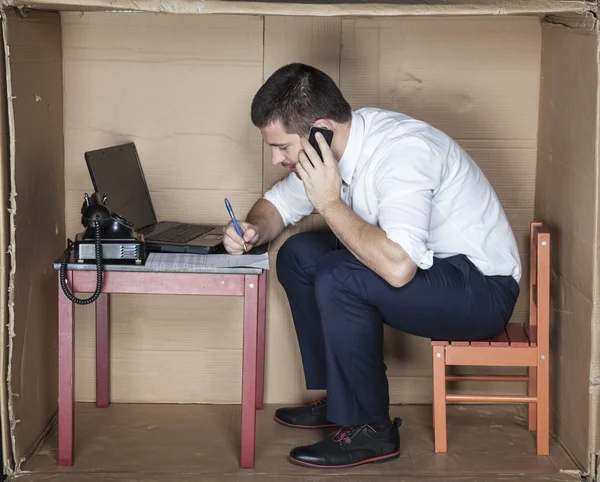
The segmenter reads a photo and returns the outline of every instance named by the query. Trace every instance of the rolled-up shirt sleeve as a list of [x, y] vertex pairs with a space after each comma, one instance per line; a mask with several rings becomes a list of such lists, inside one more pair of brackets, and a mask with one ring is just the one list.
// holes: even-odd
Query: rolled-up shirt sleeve
[[412, 136], [396, 145], [381, 161], [375, 173], [374, 179], [378, 205], [378, 223], [389, 239], [399, 244], [420, 269], [429, 269], [433, 263], [433, 251], [427, 247], [431, 216], [433, 192], [440, 184], [442, 165], [438, 156], [426, 141]]
[[281, 216], [286, 227], [291, 224], [296, 224], [304, 217], [312, 213], [314, 208], [307, 196], [306, 191], [302, 182], [293, 172], [285, 178], [277, 183], [269, 190], [265, 193], [263, 197], [274, 205]]

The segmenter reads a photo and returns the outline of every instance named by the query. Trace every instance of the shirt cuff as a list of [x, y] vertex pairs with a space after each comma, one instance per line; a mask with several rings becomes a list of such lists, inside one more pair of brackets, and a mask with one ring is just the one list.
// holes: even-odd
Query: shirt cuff
[[421, 239], [415, 236], [407, 230], [391, 230], [386, 232], [387, 237], [394, 242], [400, 245], [415, 263], [418, 268], [423, 269], [429, 269], [433, 264], [433, 251], [428, 249]]

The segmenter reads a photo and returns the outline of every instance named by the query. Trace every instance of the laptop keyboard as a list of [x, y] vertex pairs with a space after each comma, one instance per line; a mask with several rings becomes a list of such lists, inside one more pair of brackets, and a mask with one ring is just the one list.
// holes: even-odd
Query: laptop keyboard
[[158, 233], [154, 233], [148, 238], [154, 241], [184, 243], [188, 242], [214, 229], [214, 227], [183, 224], [180, 224], [164, 230]]

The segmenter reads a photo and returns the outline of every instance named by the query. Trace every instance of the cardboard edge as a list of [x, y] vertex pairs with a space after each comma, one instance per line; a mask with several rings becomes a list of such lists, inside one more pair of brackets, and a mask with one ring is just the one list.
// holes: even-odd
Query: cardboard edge
[[577, 475], [581, 477], [590, 477], [589, 471], [585, 468], [583, 463], [574, 455], [572, 448], [577, 445], [581, 446], [580, 442], [570, 429], [558, 412], [553, 408], [551, 408], [551, 419], [553, 419], [557, 425], [562, 426], [560, 431], [563, 435], [563, 438], [559, 438], [557, 434], [559, 430], [551, 429], [550, 433], [556, 443], [559, 444], [562, 449], [568, 456], [573, 463], [577, 468], [578, 473]]
[[[23, 462], [32, 458], [38, 450], [47, 440], [50, 435], [51, 434], [58, 429], [58, 411], [53, 416], [34, 442], [23, 456], [20, 462]], [[19, 473], [23, 473], [24, 471], [20, 469], [20, 463], [17, 469]]]
[[[551, 429], [554, 436], [581, 470], [581, 475], [587, 476], [594, 471], [590, 456], [592, 433], [597, 427], [592, 426], [599, 421], [594, 419], [593, 397], [590, 392], [590, 379], [581, 377], [577, 379], [584, 383], [579, 388], [580, 392], [577, 399], [587, 404], [587, 411], [582, 407], [580, 412], [567, 412], [559, 406], [551, 405]], [[576, 64], [569, 64], [569, 68], [577, 70], [587, 66], [594, 75], [585, 77], [596, 89], [596, 99], [591, 99], [590, 104], [595, 111], [589, 112], [589, 122], [592, 128], [587, 139], [593, 153], [586, 152], [586, 158], [595, 163], [591, 176], [597, 178], [599, 170], [598, 161], [598, 79], [598, 42], [597, 23], [583, 22], [565, 15], [553, 19], [549, 18], [543, 19], [543, 27], [548, 34], [559, 34], [565, 38], [585, 37], [593, 43], [593, 52], [587, 51], [586, 56]], [[592, 338], [587, 348], [594, 349], [594, 343], [599, 341], [593, 339], [595, 319], [598, 315], [598, 259], [597, 247], [599, 230], [598, 221], [599, 214], [597, 204], [600, 193], [596, 184], [588, 205], [595, 204], [587, 222], [596, 224], [592, 227], [590, 241], [594, 249], [591, 255], [591, 280], [587, 280], [585, 300], [590, 302], [588, 313], [572, 313], [578, 317], [569, 321], [575, 322], [581, 332], [582, 342], [588, 337]], [[548, 162], [544, 162], [544, 143], [551, 144], [550, 137], [553, 132], [544, 126], [544, 120], [548, 120], [548, 113], [540, 111], [539, 122], [538, 170], [536, 196], [536, 218], [550, 216], [552, 206], [546, 201], [551, 191], [539, 189], [547, 182]], [[582, 296], [581, 283], [573, 284], [571, 277], [562, 277], [564, 273], [553, 270], [552, 277], [556, 292], [552, 294], [561, 300], [566, 299], [565, 288], [574, 289]], [[591, 351], [588, 359], [579, 358], [585, 374], [587, 364], [588, 373], [582, 377], [590, 377], [595, 354]], [[556, 45], [543, 43], [542, 53], [547, 56], [555, 53]], [[571, 84], [562, 87], [566, 95], [574, 92]], [[569, 46], [569, 49], [562, 52], [558, 56], [572, 55], [573, 47]], [[542, 63], [542, 79], [549, 78], [551, 73], [545, 71]], [[555, 83], [551, 92], [545, 95], [556, 95], [558, 89]], [[553, 309], [553, 317], [559, 314], [561, 310]], [[589, 99], [589, 95], [580, 94], [580, 99]], [[581, 269], [584, 267], [580, 264], [573, 269]], [[563, 374], [564, 379], [568, 380], [569, 374]], [[546, 56], [547, 68], [551, 65]], [[560, 245], [560, 234], [558, 229], [558, 242]], [[575, 345], [571, 341], [570, 350]], [[558, 63], [564, 70], [564, 64]], [[558, 393], [555, 386], [553, 393]], [[568, 114], [573, 117], [573, 111]], [[594, 127], [591, 122], [597, 122]], [[541, 95], [545, 93], [542, 88]], [[595, 135], [595, 139], [589, 138]]]
[[[600, 455], [600, 319], [600, 278], [600, 257], [597, 248], [593, 253], [593, 264], [592, 315], [590, 331], [591, 355], [589, 374], [589, 412], [588, 457], [586, 471], [580, 475], [597, 480]], [[545, 24], [549, 24], [559, 28], [596, 32], [597, 42], [599, 42], [598, 23], [596, 16], [590, 13], [582, 16], [564, 15], [545, 15], [542, 20]], [[598, 163], [600, 159], [600, 89], [596, 91], [596, 112], [595, 173], [596, 187], [600, 181], [600, 167]], [[600, 200], [600, 193], [597, 187], [594, 201], [596, 208], [594, 215], [594, 246], [598, 247], [600, 242], [600, 215], [598, 207]], [[573, 436], [567, 444], [571, 445], [577, 443], [577, 439]], [[555, 418], [559, 424], [563, 422], [555, 411]], [[565, 424], [561, 432], [569, 433], [568, 428]], [[597, 63], [600, 58], [600, 48], [597, 47]], [[598, 69], [598, 79], [600, 82], [600, 63]], [[561, 445], [568, 451], [564, 444]], [[577, 459], [572, 455], [573, 460]]]
[[454, 4], [443, 3], [435, 4], [425, 2], [408, 4], [404, 3], [393, 4], [389, 3], [345, 3], [309, 4], [278, 2], [234, 1], [214, 0], [196, 0], [173, 2], [169, 0], [145, 1], [119, 0], [91, 0], [87, 1], [73, 0], [31, 2], [26, 0], [1, 0], [4, 5], [20, 8], [69, 10], [147, 12], [185, 14], [240, 14], [281, 15], [348, 16], [417, 16], [434, 15], [438, 16], [461, 15], [496, 15], [570, 13], [581, 14], [598, 11], [597, 3], [584, 0], [531, 0], [524, 2], [517, 0], [507, 0], [483, 4], [458, 2]]
[[[591, 354], [589, 380], [589, 424], [588, 472], [594, 481], [598, 475], [598, 460], [600, 453], [600, 332], [600, 295], [600, 266], [599, 246], [600, 240], [600, 211], [599, 207], [600, 197], [599, 189], [600, 175], [600, 164], [600, 84], [596, 92], [596, 129], [595, 152], [595, 183], [596, 187], [594, 203], [595, 207], [594, 226], [594, 244], [596, 248], [593, 252], [593, 298], [591, 328]], [[597, 79], [600, 83], [600, 48], [598, 44], [600, 37], [597, 25], [596, 26], [596, 43]]]
[[[9, 235], [6, 206], [10, 192], [8, 181], [10, 176], [9, 165], [8, 146], [6, 146], [8, 117], [6, 97], [2, 96], [0, 109], [2, 117], [0, 124], [2, 137], [0, 143], [0, 206], [2, 206], [0, 214], [0, 266], [0, 375], [4, 381], [7, 376], [7, 364], [8, 360], [7, 341], [7, 270], [8, 258], [6, 254]], [[13, 468], [10, 438], [10, 428], [8, 421], [7, 385], [1, 382], [0, 387], [0, 402], [2, 445], [2, 457], [5, 474]], [[2, 76], [0, 80], [2, 89], [5, 92], [7, 82], [4, 64], [0, 64], [0, 69]], [[5, 57], [5, 51], [3, 47], [2, 57]]]
[[16, 241], [16, 228], [15, 224], [16, 206], [16, 194], [15, 149], [15, 131], [12, 83], [10, 65], [10, 54], [8, 28], [8, 18], [4, 7], [0, 13], [2, 20], [2, 38], [4, 53], [5, 66], [9, 145], [10, 185], [9, 205], [8, 209], [9, 217], [9, 242], [7, 248], [10, 261], [10, 269], [8, 275], [8, 283], [7, 290], [8, 296], [7, 305], [8, 311], [7, 330], [8, 354], [6, 379], [7, 407], [10, 438], [10, 447], [12, 451], [12, 456], [4, 461], [7, 471], [19, 471], [20, 461], [13, 460], [16, 452], [16, 441], [14, 429], [18, 421], [15, 417], [12, 399], [13, 395], [11, 386], [12, 376], [11, 371], [14, 346], [13, 339], [15, 335], [14, 326], [14, 287], [16, 267], [16, 257], [15, 253]]
[[544, 15], [542, 19], [542, 23], [557, 25], [573, 29], [592, 31], [596, 29], [597, 23], [597, 17], [593, 13], [589, 12], [581, 15], [573, 15], [565, 14], [561, 15], [557, 14], [549, 15]]

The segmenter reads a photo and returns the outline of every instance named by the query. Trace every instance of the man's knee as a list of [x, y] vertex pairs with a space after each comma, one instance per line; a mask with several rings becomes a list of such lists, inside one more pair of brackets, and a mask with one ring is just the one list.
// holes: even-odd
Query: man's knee
[[302, 244], [303, 246], [302, 238], [305, 233], [298, 233], [288, 238], [279, 249], [276, 260], [276, 269], [279, 277], [295, 267], [299, 266], [302, 262], [298, 258], [302, 253]]
[[304, 232], [293, 235], [285, 241], [279, 250], [276, 261], [276, 265], [278, 276], [291, 272], [298, 272], [300, 271], [313, 277], [315, 268], [318, 262], [335, 248], [335, 238], [332, 232], [320, 231], [318, 232]]
[[363, 267], [348, 250], [339, 250], [329, 254], [321, 259], [317, 266], [315, 278], [315, 293], [318, 299], [325, 303], [333, 297], [340, 296], [336, 292], [344, 291], [350, 294], [355, 290], [355, 280], [353, 275]]

